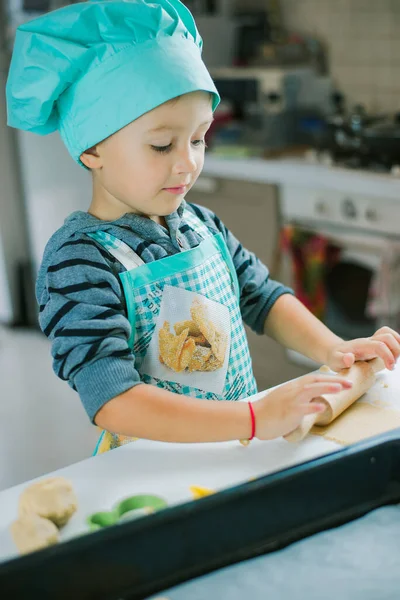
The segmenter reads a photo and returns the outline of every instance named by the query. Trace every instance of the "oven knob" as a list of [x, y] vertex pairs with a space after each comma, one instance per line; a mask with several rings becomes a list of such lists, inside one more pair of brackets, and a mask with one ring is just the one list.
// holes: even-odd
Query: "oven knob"
[[368, 208], [366, 211], [365, 215], [367, 220], [374, 222], [376, 222], [378, 219], [378, 214], [375, 208]]
[[357, 217], [357, 213], [356, 208], [354, 202], [350, 199], [345, 199], [343, 202], [342, 206], [342, 210], [343, 214], [345, 217], [353, 219]]

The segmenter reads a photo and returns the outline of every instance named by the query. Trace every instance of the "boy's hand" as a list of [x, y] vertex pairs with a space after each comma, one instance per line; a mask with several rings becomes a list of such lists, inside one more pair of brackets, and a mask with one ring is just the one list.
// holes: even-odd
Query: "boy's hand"
[[309, 374], [287, 383], [274, 390], [253, 404], [256, 420], [256, 437], [263, 440], [273, 439], [288, 434], [298, 426], [305, 415], [323, 411], [325, 406], [318, 402], [318, 397], [324, 394], [335, 393], [352, 387], [352, 383], [342, 377], [326, 374]]
[[334, 371], [339, 371], [344, 368], [350, 368], [355, 361], [364, 360], [370, 360], [380, 356], [383, 360], [387, 369], [392, 370], [394, 369], [396, 361], [400, 354], [400, 335], [395, 331], [388, 327], [381, 327], [371, 338], [361, 338], [339, 343], [330, 349], [326, 362], [329, 367]]

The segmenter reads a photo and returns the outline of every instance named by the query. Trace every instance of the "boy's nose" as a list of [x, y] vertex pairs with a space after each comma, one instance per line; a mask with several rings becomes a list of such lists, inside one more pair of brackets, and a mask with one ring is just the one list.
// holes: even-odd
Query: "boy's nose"
[[174, 170], [177, 173], [192, 173], [196, 171], [198, 166], [194, 156], [191, 150], [187, 150], [180, 153], [180, 154], [175, 163]]

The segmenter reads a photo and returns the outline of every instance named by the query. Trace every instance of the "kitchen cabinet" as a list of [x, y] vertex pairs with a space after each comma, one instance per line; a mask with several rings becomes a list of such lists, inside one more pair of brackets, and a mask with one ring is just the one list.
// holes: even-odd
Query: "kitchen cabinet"
[[[279, 227], [279, 213], [278, 190], [277, 186], [246, 181], [233, 180], [215, 177], [201, 176], [191, 192], [187, 196], [187, 201], [199, 204], [207, 207], [214, 211], [218, 216], [247, 249], [255, 253], [269, 268], [273, 277], [274, 273], [277, 254]], [[304, 374], [306, 370], [289, 362], [285, 350], [273, 340], [265, 336], [260, 336], [256, 334], [246, 326], [246, 330], [253, 362], [253, 368], [259, 389], [264, 389]]]

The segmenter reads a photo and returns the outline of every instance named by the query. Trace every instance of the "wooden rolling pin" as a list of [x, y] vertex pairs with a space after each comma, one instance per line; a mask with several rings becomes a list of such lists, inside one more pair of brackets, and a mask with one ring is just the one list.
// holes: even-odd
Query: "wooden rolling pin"
[[385, 366], [381, 358], [376, 358], [370, 361], [359, 361], [353, 364], [351, 368], [340, 370], [339, 375], [351, 381], [353, 384], [352, 388], [343, 390], [337, 393], [329, 394], [315, 398], [314, 401], [325, 405], [325, 411], [311, 414], [305, 416], [299, 426], [293, 431], [285, 436], [285, 439], [290, 442], [298, 442], [304, 439], [314, 425], [319, 425], [324, 426], [329, 424], [352, 404], [371, 388], [375, 381], [377, 372], [381, 371]]

